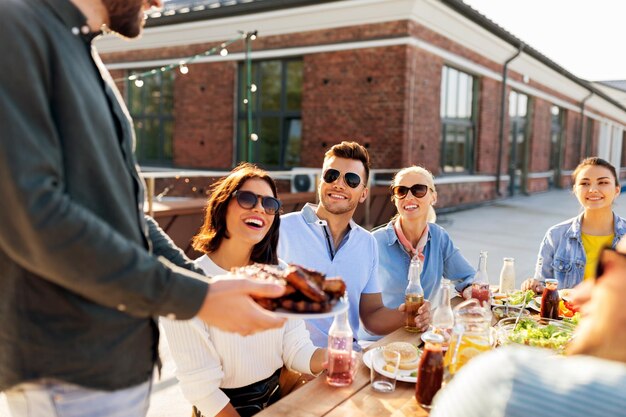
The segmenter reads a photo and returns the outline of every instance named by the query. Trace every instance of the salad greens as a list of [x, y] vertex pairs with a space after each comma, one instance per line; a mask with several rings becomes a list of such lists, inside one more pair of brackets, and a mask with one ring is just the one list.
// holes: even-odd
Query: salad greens
[[574, 327], [570, 325], [561, 325], [549, 324], [544, 326], [532, 319], [526, 318], [520, 321], [514, 330], [512, 324], [506, 337], [511, 342], [533, 346], [550, 348], [559, 352], [563, 351], [566, 344], [571, 338], [573, 333]]
[[519, 305], [527, 303], [535, 297], [534, 291], [530, 290], [520, 290], [510, 293], [508, 300], [508, 304], [513, 305]]

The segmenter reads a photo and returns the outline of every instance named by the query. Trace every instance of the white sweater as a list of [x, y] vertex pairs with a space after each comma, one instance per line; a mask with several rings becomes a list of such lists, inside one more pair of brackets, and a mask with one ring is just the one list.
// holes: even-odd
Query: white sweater
[[[311, 374], [310, 360], [316, 348], [313, 344], [302, 320], [289, 320], [282, 328], [270, 330], [247, 336], [224, 332], [213, 327], [208, 326], [197, 317], [188, 321], [178, 321], [161, 318], [160, 322], [164, 330], [170, 350], [177, 368], [176, 375], [185, 398], [199, 409], [205, 417], [214, 416], [228, 404], [229, 399], [219, 388], [235, 388], [242, 387], [267, 378], [284, 365], [299, 372]], [[216, 265], [208, 256], [204, 255], [194, 262], [209, 276], [221, 275], [227, 272]], [[237, 311], [225, 311], [224, 314], [236, 315]]]

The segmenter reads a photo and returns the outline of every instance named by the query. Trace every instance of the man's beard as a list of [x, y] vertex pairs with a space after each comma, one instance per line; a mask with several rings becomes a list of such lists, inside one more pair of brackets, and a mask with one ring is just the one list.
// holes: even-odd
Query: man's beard
[[134, 38], [141, 34], [143, 23], [142, 9], [145, 2], [142, 0], [102, 0], [104, 5], [108, 12], [109, 16], [109, 23], [108, 28], [124, 37], [130, 38]]

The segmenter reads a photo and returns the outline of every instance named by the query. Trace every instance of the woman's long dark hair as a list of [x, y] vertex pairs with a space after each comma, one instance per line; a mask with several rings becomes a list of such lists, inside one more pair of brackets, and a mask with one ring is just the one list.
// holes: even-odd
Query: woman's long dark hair
[[[229, 202], [233, 197], [233, 193], [241, 188], [248, 179], [258, 178], [264, 180], [271, 187], [273, 196], [277, 198], [277, 189], [275, 183], [267, 172], [250, 163], [241, 163], [227, 176], [220, 179], [211, 186], [211, 194], [206, 204], [204, 223], [197, 235], [192, 238], [192, 245], [195, 250], [206, 254], [211, 253], [218, 249], [224, 239], [230, 238], [226, 229], [226, 216]], [[269, 264], [278, 264], [277, 246], [279, 237], [280, 213], [276, 213], [272, 224], [266, 236], [258, 243], [254, 245], [251, 256], [251, 261]]]

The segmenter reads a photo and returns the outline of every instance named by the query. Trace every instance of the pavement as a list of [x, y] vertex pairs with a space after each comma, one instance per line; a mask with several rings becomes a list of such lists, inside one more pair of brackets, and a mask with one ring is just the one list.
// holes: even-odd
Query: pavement
[[[471, 264], [477, 266], [480, 250], [488, 250], [487, 270], [491, 284], [498, 284], [504, 257], [515, 257], [516, 285], [518, 289], [523, 280], [532, 276], [540, 243], [546, 231], [550, 226], [577, 215], [580, 211], [578, 203], [570, 190], [556, 190], [530, 196], [517, 196], [497, 201], [480, 207], [439, 216], [437, 223], [446, 228], [455, 243]], [[184, 399], [174, 376], [175, 368], [165, 338], [161, 338], [160, 350], [163, 361], [161, 377], [155, 378], [148, 417], [188, 417], [191, 413], [191, 405]], [[614, 210], [619, 216], [626, 217], [626, 197], [619, 197], [616, 201]], [[0, 393], [0, 417], [8, 417], [8, 411], [4, 395]]]

